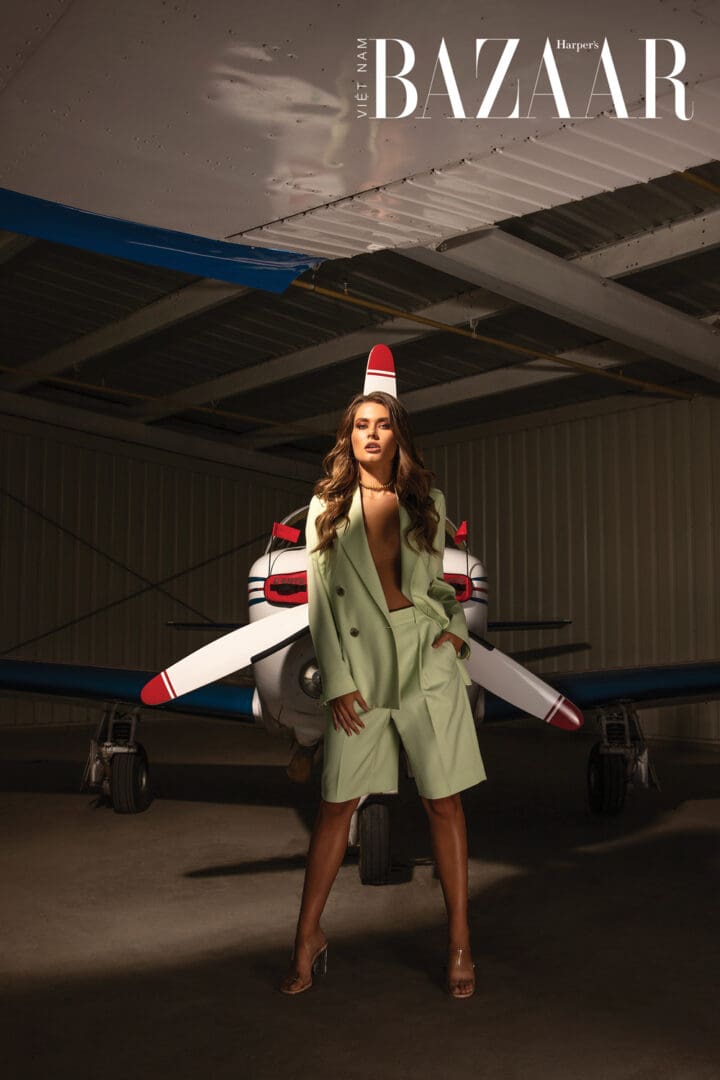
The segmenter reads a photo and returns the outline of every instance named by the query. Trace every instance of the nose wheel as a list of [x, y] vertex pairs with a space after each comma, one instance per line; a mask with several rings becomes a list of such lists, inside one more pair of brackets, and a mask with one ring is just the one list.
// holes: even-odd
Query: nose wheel
[[371, 885], [383, 885], [389, 881], [391, 868], [390, 808], [386, 801], [377, 800], [365, 803], [359, 811], [359, 870], [361, 883]]

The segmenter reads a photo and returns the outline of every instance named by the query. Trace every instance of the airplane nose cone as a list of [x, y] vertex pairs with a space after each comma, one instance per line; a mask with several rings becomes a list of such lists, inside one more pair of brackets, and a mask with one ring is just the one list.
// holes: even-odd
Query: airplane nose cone
[[578, 729], [584, 725], [584, 718], [580, 710], [571, 702], [567, 699], [561, 696], [546, 718], [547, 722], [564, 730], [573, 731]]
[[168, 689], [161, 673], [156, 676], [147, 683], [142, 689], [140, 694], [142, 702], [146, 705], [153, 706], [162, 704], [172, 700], [172, 696]]

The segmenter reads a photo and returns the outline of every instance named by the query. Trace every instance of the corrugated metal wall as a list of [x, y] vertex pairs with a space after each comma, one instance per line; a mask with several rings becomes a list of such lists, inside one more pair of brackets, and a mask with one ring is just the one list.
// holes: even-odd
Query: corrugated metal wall
[[[489, 433], [426, 440], [424, 457], [447, 494], [448, 514], [453, 520], [467, 518], [472, 551], [485, 560], [489, 575], [491, 619], [567, 617], [574, 621], [565, 631], [500, 633], [494, 639], [503, 651], [587, 640], [593, 650], [529, 665], [538, 671], [563, 671], [720, 658], [720, 603], [717, 574], [720, 550], [720, 400], [699, 397], [691, 402], [661, 403], [634, 408], [605, 406], [599, 415], [517, 418]], [[713, 703], [643, 711], [640, 718], [647, 733], [720, 744], [720, 705]]]
[[[4, 416], [0, 420], [0, 653], [3, 657], [157, 670], [216, 635], [167, 629], [166, 620], [201, 621], [203, 616], [220, 621], [247, 620], [247, 568], [265, 547], [272, 523], [310, 499], [310, 486], [153, 450], [62, 430]], [[61, 722], [98, 715], [97, 707], [74, 707], [4, 697], [0, 723]], [[163, 591], [148, 586], [163, 580]]]

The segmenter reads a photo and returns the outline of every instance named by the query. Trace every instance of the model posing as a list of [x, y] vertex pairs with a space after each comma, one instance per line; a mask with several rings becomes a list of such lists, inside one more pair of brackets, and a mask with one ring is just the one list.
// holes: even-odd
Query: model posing
[[465, 615], [442, 571], [445, 531], [445, 500], [414, 446], [407, 411], [393, 395], [378, 391], [354, 397], [341, 419], [335, 446], [322, 462], [326, 476], [316, 484], [306, 526], [309, 624], [321, 676], [327, 713], [320, 806], [311, 837], [291, 967], [279, 989], [291, 995], [310, 988], [313, 974], [326, 970], [328, 944], [320, 925], [322, 911], [346, 851], [350, 819], [362, 794], [397, 790], [399, 740], [403, 742], [429, 822], [434, 856], [442, 886], [448, 917], [448, 990], [455, 998], [471, 997], [475, 984], [467, 917], [467, 848], [465, 818], [459, 792], [486, 779], [466, 689], [470, 679], [461, 661], [470, 654]]

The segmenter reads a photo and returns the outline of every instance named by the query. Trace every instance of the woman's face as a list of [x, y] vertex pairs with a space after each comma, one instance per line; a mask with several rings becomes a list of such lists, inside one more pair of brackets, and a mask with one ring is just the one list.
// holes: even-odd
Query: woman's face
[[393, 431], [387, 407], [379, 403], [370, 401], [360, 403], [355, 412], [351, 440], [353, 453], [358, 463], [366, 467], [379, 466], [381, 471], [386, 467], [390, 467], [398, 446]]

